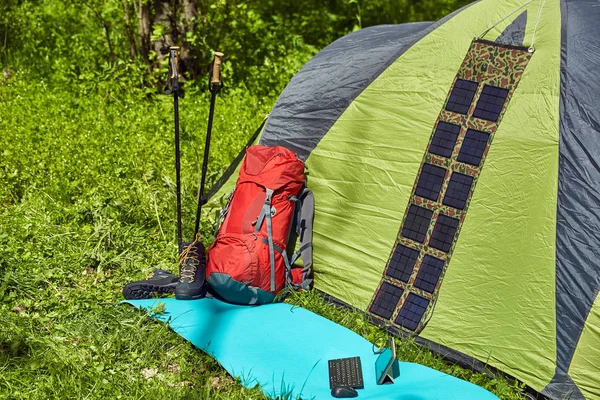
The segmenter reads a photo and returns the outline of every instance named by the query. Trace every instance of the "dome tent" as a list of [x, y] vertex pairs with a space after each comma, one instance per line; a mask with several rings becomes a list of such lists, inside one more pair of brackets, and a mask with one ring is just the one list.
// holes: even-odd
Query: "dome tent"
[[398, 331], [418, 333], [430, 346], [467, 363], [481, 362], [506, 372], [553, 399], [600, 399], [600, 80], [600, 3], [590, 0], [480, 0], [437, 22], [370, 27], [341, 38], [316, 55], [291, 81], [276, 102], [259, 140], [261, 144], [287, 146], [305, 160], [309, 171], [308, 184], [315, 194], [314, 248], [315, 286], [335, 300], [366, 312], [376, 322]]

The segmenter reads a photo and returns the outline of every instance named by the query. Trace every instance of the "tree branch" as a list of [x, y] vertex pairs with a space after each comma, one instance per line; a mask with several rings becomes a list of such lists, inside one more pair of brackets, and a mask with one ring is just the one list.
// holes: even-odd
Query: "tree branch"
[[109, 50], [109, 56], [111, 59], [115, 59], [115, 54], [113, 50], [112, 45], [110, 38], [110, 26], [109, 22], [104, 19], [101, 14], [86, 1], [82, 0], [81, 3], [92, 11], [92, 12], [101, 23], [105, 31], [105, 33]]

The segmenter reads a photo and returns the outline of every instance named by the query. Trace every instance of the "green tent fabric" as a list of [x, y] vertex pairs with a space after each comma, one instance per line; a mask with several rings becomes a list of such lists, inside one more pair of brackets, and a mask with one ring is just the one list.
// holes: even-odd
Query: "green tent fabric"
[[[293, 78], [276, 103], [260, 137], [260, 144], [287, 146], [305, 160], [309, 171], [308, 184], [315, 194], [314, 249], [315, 287], [335, 301], [367, 312], [374, 322], [401, 333], [418, 334], [422, 342], [465, 365], [490, 365], [521, 380], [537, 391], [555, 399], [600, 399], [600, 299], [600, 78], [600, 5], [592, 0], [479, 0], [439, 21], [371, 27], [345, 36], [321, 51]], [[217, 204], [233, 186], [235, 174], [212, 199]]]

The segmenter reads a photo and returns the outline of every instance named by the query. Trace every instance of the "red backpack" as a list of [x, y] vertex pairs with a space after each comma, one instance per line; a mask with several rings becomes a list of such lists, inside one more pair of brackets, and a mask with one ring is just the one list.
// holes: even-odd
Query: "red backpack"
[[[236, 185], [222, 214], [222, 222], [215, 240], [207, 251], [206, 279], [209, 285], [216, 294], [226, 301], [238, 304], [261, 304], [273, 302], [276, 296], [287, 284], [291, 287], [309, 289], [312, 285], [312, 222], [314, 203], [311, 191], [305, 188], [304, 163], [289, 149], [279, 146], [272, 147], [258, 145], [247, 148]], [[286, 250], [288, 246], [293, 251], [296, 237], [300, 237], [300, 250], [290, 256]], [[302, 254], [304, 268], [293, 268], [294, 261]]]

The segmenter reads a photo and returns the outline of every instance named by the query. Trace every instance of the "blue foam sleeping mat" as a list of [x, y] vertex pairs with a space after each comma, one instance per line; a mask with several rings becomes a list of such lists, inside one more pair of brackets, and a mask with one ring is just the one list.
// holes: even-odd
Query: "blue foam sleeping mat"
[[239, 377], [243, 385], [250, 388], [259, 384], [266, 395], [273, 398], [291, 393], [290, 399], [333, 399], [329, 385], [328, 359], [360, 356], [364, 381], [364, 389], [358, 389], [358, 400], [374, 399], [407, 400], [498, 400], [496, 396], [476, 385], [415, 363], [400, 362], [400, 375], [392, 385], [376, 385], [375, 364], [377, 356], [373, 352], [372, 344], [356, 333], [327, 319], [302, 308], [282, 303], [264, 305], [256, 307], [232, 305], [210, 298], [191, 301], [178, 301], [172, 298], [125, 301], [134, 306], [150, 310], [160, 301], [166, 305], [165, 314], [153, 314], [154, 318], [168, 323], [174, 331], [213, 357], [234, 377]]

